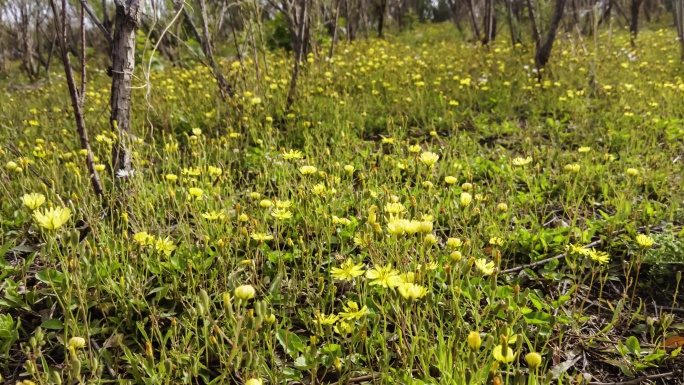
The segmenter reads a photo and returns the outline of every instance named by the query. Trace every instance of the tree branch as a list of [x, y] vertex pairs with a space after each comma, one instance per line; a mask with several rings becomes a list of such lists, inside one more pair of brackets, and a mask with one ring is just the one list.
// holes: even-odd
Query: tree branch
[[89, 16], [92, 22], [100, 29], [108, 43], [109, 47], [111, 47], [112, 39], [106, 27], [102, 24], [92, 8], [85, 0], [79, 0], [81, 5], [85, 9]]
[[[553, 257], [548, 258], [528, 264], [500, 271], [499, 274], [507, 274], [517, 272], [525, 269], [542, 265], [554, 260], [560, 259], [566, 257], [568, 253], [563, 253]], [[588, 248], [596, 246], [602, 243], [602, 240], [598, 240], [585, 245], [584, 247]]]

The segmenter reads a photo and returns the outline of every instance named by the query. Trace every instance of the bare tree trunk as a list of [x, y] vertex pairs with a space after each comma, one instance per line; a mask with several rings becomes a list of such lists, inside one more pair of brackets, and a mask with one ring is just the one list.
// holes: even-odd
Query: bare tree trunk
[[[95, 193], [98, 197], [104, 197], [104, 192], [98, 172], [94, 167], [95, 163], [91, 149], [83, 115], [82, 103], [84, 96], [79, 96], [79, 92], [77, 88], [75, 78], [71, 66], [67, 44], [66, 25], [67, 25], [66, 14], [66, 10], [67, 4], [66, 0], [62, 0], [61, 16], [58, 12], [54, 0], [50, 0], [50, 5], [53, 11], [55, 28], [60, 47], [61, 54], [74, 115], [75, 120], [80, 141], [81, 148], [87, 151], [87, 156], [86, 161], [92, 186]], [[85, 71], [84, 67], [81, 71]]]
[[227, 98], [227, 96], [232, 97], [233, 93], [232, 89], [225, 78], [220, 68], [213, 58], [213, 47], [211, 43], [209, 32], [208, 20], [205, 0], [198, 0], [201, 12], [202, 20], [202, 34], [203, 32], [202, 46], [206, 57], [213, 71], [218, 84], [221, 96], [224, 102]]
[[127, 145], [130, 138], [130, 117], [132, 100], [131, 95], [133, 74], [135, 62], [135, 42], [136, 32], [141, 22], [142, 8], [142, 0], [115, 0], [116, 10], [114, 35], [112, 41], [111, 53], [112, 59], [112, 80], [110, 101], [111, 113], [110, 119], [111, 129], [118, 133], [118, 143], [113, 147], [112, 162], [113, 172], [116, 179], [124, 180], [132, 175], [131, 158]]
[[330, 49], [328, 57], [330, 59], [332, 59], [337, 38], [338, 34], [338, 26], [341, 0], [338, 0], [336, 9], [335, 10], [335, 16], [333, 26], [332, 40]]
[[220, 68], [213, 58], [213, 47], [210, 39], [207, 13], [206, 8], [206, 4], [204, 0], [197, 0], [199, 4], [202, 21], [202, 32], [199, 31], [186, 7], [183, 7], [182, 11], [186, 20], [190, 26], [195, 37], [200, 43], [203, 52], [207, 60], [207, 64], [210, 68], [217, 82], [222, 100], [226, 101], [228, 97], [233, 97], [233, 89], [225, 78]]
[[537, 51], [541, 45], [541, 35], [537, 24], [537, 20], [533, 6], [531, 0], [526, 0], [532, 32], [533, 37], [535, 45]]
[[673, 4], [674, 12], [674, 17], [680, 45], [681, 52], [680, 53], [680, 58], [684, 63], [684, 0], [674, 0], [674, 6]]
[[294, 56], [294, 66], [289, 88], [286, 104], [286, 109], [289, 110], [294, 102], [294, 98], [300, 70], [301, 66], [300, 64], [304, 58], [308, 43], [309, 33], [309, 29], [308, 0], [296, 0], [290, 3], [286, 0], [283, 2], [288, 18], [288, 22], [291, 37]]
[[508, 19], [509, 29], [511, 37], [511, 43], [514, 47], [519, 41], [515, 30], [514, 22], [515, 23], [513, 12], [512, 3], [513, 0], [503, 0], [506, 2], [508, 15]]
[[387, 0], [380, 0], [380, 2], [378, 12], [378, 24], [377, 28], [378, 36], [379, 38], [383, 38], [383, 35], [384, 21], [387, 5]]
[[[563, 17], [565, 6], [565, 0], [555, 0], [552, 17], [545, 41], [541, 45], [537, 47], [535, 55], [535, 64], [537, 69], [539, 70], [545, 67], [549, 60], [553, 44], [561, 21]], [[537, 41], [541, 43], [541, 38]]]
[[635, 42], [638, 32], [638, 21], [640, 8], [642, 4], [643, 0], [631, 0], [630, 12], [631, 14], [629, 31], [630, 29], [630, 42], [632, 47], [635, 47], [636, 42]]
[[476, 40], [480, 41], [481, 40], [481, 36], [475, 12], [474, 0], [467, 0], [467, 2], [470, 12], [472, 28], [475, 35]]
[[493, 41], [496, 35], [496, 17], [494, 9], [493, 0], [485, 0], [485, 13], [483, 19], [484, 31], [484, 35], [482, 41], [482, 45], [487, 45], [492, 41]]

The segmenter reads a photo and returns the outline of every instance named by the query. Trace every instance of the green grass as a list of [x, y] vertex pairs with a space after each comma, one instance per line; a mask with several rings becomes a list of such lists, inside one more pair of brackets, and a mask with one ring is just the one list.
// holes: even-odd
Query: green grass
[[[365, 379], [374, 383], [569, 383], [583, 374], [605, 382], [674, 371], [683, 364], [676, 338], [684, 330], [677, 269], [681, 269], [684, 82], [673, 30], [643, 31], [633, 52], [626, 31], [580, 41], [576, 36], [558, 41], [552, 63], [540, 82], [533, 71], [531, 46], [511, 47], [503, 37], [488, 49], [459, 42], [447, 24], [420, 28], [420, 34], [341, 45], [332, 62], [310, 56], [299, 85], [294, 110], [284, 111], [291, 61], [284, 53], [271, 53], [258, 81], [250, 63], [244, 71], [226, 61], [226, 73], [236, 81], [239, 97], [223, 105], [209, 71], [199, 66], [152, 72], [147, 80], [140, 69], [134, 92], [133, 126], [134, 176], [118, 191], [106, 171], [102, 173], [110, 205], [127, 210], [104, 210], [92, 193], [63, 81], [55, 71], [48, 86], [0, 93], [0, 180], [0, 268], [0, 372], [6, 381], [111, 383], [116, 378], [132, 383], [243, 383], [252, 378], [266, 382], [345, 383]], [[108, 132], [109, 77], [91, 69], [85, 115], [95, 155], [106, 169], [115, 137]], [[21, 200], [28, 193], [42, 193], [48, 201], [41, 207], [67, 207], [71, 219], [58, 230], [44, 229]], [[502, 271], [567, 252], [567, 256], [510, 274]], [[657, 242], [651, 247], [636, 243], [637, 234], [650, 235]], [[529, 366], [526, 356], [533, 351], [542, 355], [539, 367]], [[509, 346], [512, 356], [509, 363], [493, 353]], [[345, 275], [338, 271], [347, 260], [357, 274]], [[289, 159], [290, 150], [300, 151], [304, 159]], [[431, 168], [427, 152], [440, 156]]]

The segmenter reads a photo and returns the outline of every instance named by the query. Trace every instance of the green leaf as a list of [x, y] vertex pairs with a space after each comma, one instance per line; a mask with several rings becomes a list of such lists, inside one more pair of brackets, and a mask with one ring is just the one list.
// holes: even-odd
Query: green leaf
[[630, 336], [625, 342], [625, 344], [630, 354], [637, 356], [641, 354], [641, 350], [640, 345], [636, 337], [632, 336]]
[[548, 324], [552, 321], [552, 316], [550, 314], [542, 312], [529, 312], [531, 313], [524, 314], [524, 319], [525, 318], [528, 324]]
[[52, 318], [42, 323], [41, 326], [42, 328], [52, 330], [62, 330], [63, 328], [63, 323], [60, 319], [54, 318]]
[[64, 274], [54, 269], [45, 269], [36, 273], [35, 277], [40, 281], [46, 284], [52, 284], [59, 285], [63, 282], [64, 278]]
[[298, 358], [299, 353], [304, 353], [305, 347], [300, 337], [295, 334], [291, 332], [286, 330], [280, 329], [277, 333], [276, 337], [278, 341], [286, 352], [293, 358]]

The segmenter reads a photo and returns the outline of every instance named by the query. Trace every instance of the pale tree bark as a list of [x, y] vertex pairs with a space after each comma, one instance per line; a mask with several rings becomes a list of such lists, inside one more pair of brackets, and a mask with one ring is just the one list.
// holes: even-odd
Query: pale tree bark
[[118, 133], [118, 142], [114, 147], [112, 157], [112, 163], [115, 179], [122, 180], [126, 179], [132, 175], [131, 155], [127, 147], [130, 139], [130, 119], [132, 99], [131, 95], [133, 75], [135, 63], [135, 53], [136, 33], [141, 21], [143, 4], [142, 0], [115, 0], [115, 27], [111, 50], [112, 62], [112, 80], [110, 101], [111, 113], [110, 120], [111, 128]]

